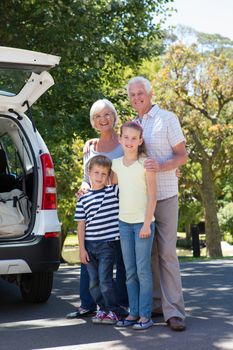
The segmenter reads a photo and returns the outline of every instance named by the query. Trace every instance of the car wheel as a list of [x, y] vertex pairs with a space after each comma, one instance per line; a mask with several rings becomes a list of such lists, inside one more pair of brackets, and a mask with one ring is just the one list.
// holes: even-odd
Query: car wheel
[[38, 303], [47, 301], [51, 293], [53, 282], [53, 272], [37, 272], [39, 273], [26, 274], [22, 275], [22, 277], [20, 283], [20, 288], [21, 294], [24, 300], [24, 301], [29, 302]]

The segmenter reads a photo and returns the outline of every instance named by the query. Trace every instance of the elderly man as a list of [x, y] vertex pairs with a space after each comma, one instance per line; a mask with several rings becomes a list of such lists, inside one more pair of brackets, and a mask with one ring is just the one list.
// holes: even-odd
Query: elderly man
[[[153, 300], [153, 310], [156, 311], [162, 303], [162, 310], [165, 320], [173, 331], [179, 331], [185, 330], [185, 314], [179, 264], [176, 252], [177, 226], [178, 216], [178, 179], [176, 175], [176, 169], [187, 162], [187, 154], [185, 148], [185, 139], [178, 118], [172, 113], [161, 109], [156, 105], [152, 105], [152, 89], [149, 81], [142, 77], [135, 77], [128, 82], [127, 90], [130, 102], [133, 108], [137, 111], [138, 115], [135, 120], [143, 127], [143, 135], [150, 160], [147, 160], [146, 167], [157, 173], [157, 204], [155, 212], [156, 226], [156, 237], [154, 240], [152, 256], [152, 264], [154, 291]], [[160, 305], [157, 304], [161, 297]]]

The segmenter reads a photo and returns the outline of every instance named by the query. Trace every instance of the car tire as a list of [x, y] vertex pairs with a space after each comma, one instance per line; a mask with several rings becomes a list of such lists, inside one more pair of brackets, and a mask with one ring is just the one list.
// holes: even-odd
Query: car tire
[[53, 272], [37, 272], [39, 273], [26, 274], [22, 275], [20, 283], [20, 288], [21, 294], [24, 300], [24, 301], [29, 302], [35, 303], [46, 302], [50, 296], [52, 288], [53, 282]]

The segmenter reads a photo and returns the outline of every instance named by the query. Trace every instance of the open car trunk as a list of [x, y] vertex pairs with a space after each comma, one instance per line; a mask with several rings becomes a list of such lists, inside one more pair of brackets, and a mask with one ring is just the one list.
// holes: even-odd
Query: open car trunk
[[37, 202], [37, 185], [38, 187], [36, 160], [28, 137], [17, 119], [6, 115], [0, 115], [0, 240], [9, 239], [13, 240], [25, 236], [30, 233], [33, 226], [33, 220]]

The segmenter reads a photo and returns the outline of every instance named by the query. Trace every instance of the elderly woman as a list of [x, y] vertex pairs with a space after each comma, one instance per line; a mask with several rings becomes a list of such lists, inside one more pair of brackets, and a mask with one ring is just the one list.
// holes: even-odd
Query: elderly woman
[[[115, 108], [109, 100], [105, 99], [95, 101], [90, 110], [90, 122], [93, 128], [95, 128], [100, 134], [99, 138], [92, 143], [88, 143], [89, 145], [84, 153], [84, 177], [83, 182], [79, 191], [79, 195], [81, 195], [89, 189], [88, 166], [88, 162], [93, 156], [101, 154], [106, 156], [111, 160], [122, 156], [123, 152], [122, 148], [118, 141], [118, 136], [114, 128], [118, 121], [118, 116]], [[76, 311], [67, 315], [67, 318], [73, 318], [89, 316], [96, 310], [96, 306], [89, 292], [89, 277], [87, 271], [86, 265], [81, 264], [80, 289], [80, 296], [81, 304]], [[120, 242], [118, 243], [116, 254], [116, 278], [115, 282], [116, 294], [118, 299], [118, 303], [122, 308], [122, 314], [124, 317], [127, 313], [123, 311], [128, 307], [128, 300], [125, 275], [125, 269], [122, 257]]]
[[122, 156], [123, 152], [122, 148], [118, 140], [118, 135], [114, 129], [114, 128], [118, 121], [118, 116], [114, 106], [110, 101], [106, 99], [98, 100], [92, 105], [90, 111], [90, 122], [93, 128], [94, 128], [100, 133], [100, 137], [92, 144], [87, 147], [88, 151], [84, 153], [84, 180], [81, 187], [81, 190], [89, 189], [88, 171], [87, 171], [89, 159], [96, 155], [100, 155], [99, 154], [107, 156], [111, 160]]

